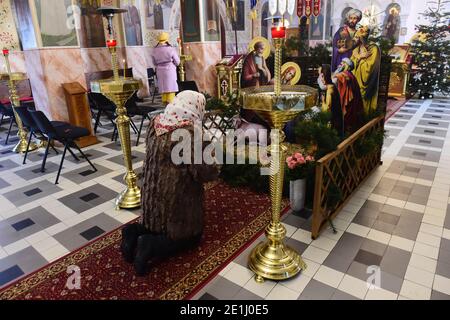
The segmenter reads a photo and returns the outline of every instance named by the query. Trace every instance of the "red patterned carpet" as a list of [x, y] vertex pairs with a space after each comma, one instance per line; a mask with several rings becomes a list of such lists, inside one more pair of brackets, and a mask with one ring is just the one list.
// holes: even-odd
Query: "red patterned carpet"
[[406, 104], [407, 100], [400, 100], [392, 99], [388, 99], [387, 107], [386, 112], [386, 120], [388, 120], [390, 118]]
[[[253, 240], [261, 234], [270, 219], [270, 201], [268, 196], [256, 194], [246, 189], [233, 188], [221, 183], [207, 189], [206, 194], [205, 230], [203, 238], [199, 247], [178, 256], [151, 262], [151, 268], [148, 276], [141, 278], [135, 276], [133, 267], [122, 260], [119, 250], [121, 234], [119, 229], [72, 253], [13, 284], [0, 292], [0, 299], [38, 300], [59, 299], [64, 300], [159, 299], [168, 300], [185, 299], [191, 296], [215, 275]], [[67, 268], [74, 265], [79, 266], [81, 273], [81, 290], [67, 290], [66, 285], [68, 277]], [[285, 209], [288, 202], [283, 202]]]

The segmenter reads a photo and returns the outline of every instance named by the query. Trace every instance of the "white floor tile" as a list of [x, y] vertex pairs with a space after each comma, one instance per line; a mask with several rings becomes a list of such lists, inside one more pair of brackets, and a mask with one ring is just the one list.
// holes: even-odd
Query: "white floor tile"
[[234, 263], [233, 262], [233, 266], [223, 277], [227, 279], [242, 287], [243, 286], [252, 278], [254, 277], [254, 273], [250, 270], [238, 264]]
[[283, 223], [282, 223], [283, 225], [286, 229], [286, 237], [289, 238], [297, 231], [297, 228], [287, 224]]
[[234, 264], [232, 261], [231, 263], [227, 264], [219, 273], [219, 275], [223, 277], [225, 274], [233, 268]]
[[378, 202], [383, 204], [386, 203], [387, 199], [387, 197], [385, 196], [375, 194], [371, 194], [368, 199], [369, 200]]
[[330, 252], [328, 252], [324, 250], [313, 246], [309, 246], [304, 252], [302, 256], [302, 257], [313, 261], [317, 263], [322, 264], [325, 260], [329, 253]]
[[414, 211], [420, 213], [424, 213], [426, 207], [423, 205], [418, 204], [411, 202], [406, 202], [406, 204], [404, 208], [408, 210]]
[[334, 288], [337, 288], [344, 277], [344, 273], [343, 273], [322, 265], [317, 272], [314, 277], [315, 280], [319, 281], [328, 285]]
[[57, 240], [52, 237], [50, 237], [32, 245], [39, 253], [44, 252], [51, 248], [56, 246], [60, 244]]
[[420, 255], [434, 259], [437, 259], [439, 254], [439, 248], [434, 247], [429, 245], [417, 242], [416, 242], [414, 247], [413, 252]]
[[405, 279], [424, 286], [430, 288], [432, 287], [434, 277], [434, 273], [429, 272], [412, 266], [410, 264], [407, 269], [405, 276]]
[[307, 276], [304, 272], [297, 276], [292, 279], [287, 280], [279, 283], [279, 284], [292, 290], [296, 292], [300, 295], [311, 280], [311, 277]]
[[266, 297], [275, 286], [278, 283], [274, 281], [267, 280], [262, 283], [259, 283], [254, 280], [254, 278], [252, 278], [242, 287], [245, 289], [257, 295], [262, 298], [266, 298]]
[[419, 232], [417, 237], [416, 242], [418, 242], [426, 244], [434, 247], [439, 248], [441, 240], [441, 238], [437, 236], [432, 235], [424, 232]]
[[369, 289], [366, 295], [365, 300], [397, 300], [398, 296], [398, 295], [394, 293], [387, 290], [385, 290], [381, 288], [378, 289], [376, 288], [372, 289]]
[[267, 295], [266, 300], [295, 300], [299, 297], [300, 293], [297, 292], [288, 288], [288, 287], [284, 286], [280, 283], [279, 283], [270, 291], [271, 292]]
[[352, 223], [351, 223], [347, 229], [346, 231], [353, 234], [360, 236], [365, 238], [367, 236], [371, 229], [367, 227], [358, 224]]
[[441, 237], [443, 232], [443, 229], [444, 228], [433, 225], [425, 223], [422, 223], [419, 231], [439, 237]]
[[8, 255], [8, 254], [1, 246], [0, 248], [0, 259], [6, 258]]
[[406, 204], [406, 201], [404, 201], [392, 198], [388, 198], [385, 203], [389, 205], [394, 206], [400, 208], [404, 208]]
[[311, 278], [315, 275], [320, 266], [320, 264], [308, 259], [303, 256], [302, 257], [304, 262], [306, 263], [307, 267], [302, 273], [303, 274], [308, 277]]
[[299, 228], [291, 237], [291, 238], [304, 243], [309, 244], [312, 242], [311, 233], [310, 231], [306, 231], [302, 229]]
[[61, 222], [59, 223], [54, 225], [50, 227], [45, 230], [49, 235], [53, 236], [69, 228], [68, 226]]
[[338, 241], [334, 240], [322, 236], [312, 242], [311, 245], [329, 252], [333, 249], [337, 242]]
[[392, 235], [391, 240], [390, 238], [389, 246], [395, 247], [409, 252], [412, 252], [413, 248], [414, 248], [415, 242], [411, 240], [404, 238], [398, 236]]
[[383, 232], [373, 229], [371, 229], [367, 236], [367, 239], [371, 239], [371, 240], [379, 242], [385, 244], [389, 244], [389, 243], [391, 239], [391, 235], [387, 233]]
[[64, 256], [70, 253], [65, 247], [60, 244], [57, 245], [39, 253], [47, 260], [47, 261], [51, 263]]
[[412, 254], [410, 260], [409, 265], [414, 267], [420, 269], [427, 271], [431, 273], [435, 273], [437, 262], [436, 260], [425, 256], [413, 253]]
[[339, 285], [338, 288], [340, 290], [347, 293], [360, 299], [364, 299], [368, 290], [368, 287], [366, 282], [346, 274]]
[[30, 246], [30, 244], [24, 239], [22, 239], [13, 243], [3, 247], [3, 249], [8, 253], [6, 254], [11, 255], [24, 249]]
[[407, 280], [404, 280], [400, 293], [400, 295], [410, 299], [417, 300], [429, 300], [431, 296], [431, 289]]
[[442, 236], [444, 238], [450, 240], [450, 229], [448, 229], [444, 228]]
[[444, 225], [445, 218], [444, 217], [440, 217], [432, 215], [424, 215], [422, 222], [425, 223], [431, 224], [436, 226], [441, 227]]
[[47, 232], [43, 231], [39, 231], [41, 232], [38, 232], [25, 238], [26, 241], [31, 245], [35, 243], [37, 243], [41, 241], [50, 237], [50, 236]]
[[433, 284], [433, 289], [437, 291], [441, 292], [445, 294], [450, 295], [450, 279], [439, 275], [435, 275], [435, 278]]

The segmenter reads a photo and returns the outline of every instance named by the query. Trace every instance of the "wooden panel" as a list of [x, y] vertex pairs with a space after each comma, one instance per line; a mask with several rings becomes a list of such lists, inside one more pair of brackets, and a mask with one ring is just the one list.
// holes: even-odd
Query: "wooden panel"
[[78, 147], [84, 147], [95, 144], [99, 142], [94, 133], [92, 126], [92, 121], [91, 112], [88, 101], [86, 89], [77, 82], [73, 83], [66, 83], [62, 85], [66, 100], [68, 111], [69, 116], [69, 120], [72, 125], [85, 128], [89, 130], [91, 134], [90, 136], [84, 137], [77, 140]]

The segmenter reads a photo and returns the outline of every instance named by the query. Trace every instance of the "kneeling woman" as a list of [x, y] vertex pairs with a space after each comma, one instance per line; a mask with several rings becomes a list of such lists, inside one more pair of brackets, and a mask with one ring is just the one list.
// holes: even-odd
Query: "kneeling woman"
[[179, 142], [179, 138], [172, 140], [172, 134], [178, 129], [183, 128], [190, 136], [192, 156], [194, 155], [194, 125], [201, 125], [205, 110], [205, 97], [201, 94], [191, 91], [182, 91], [167, 108], [163, 114], [156, 117], [150, 124], [147, 137], [146, 156], [144, 163], [144, 168], [142, 194], [142, 204], [143, 212], [140, 223], [129, 225], [123, 229], [121, 250], [124, 258], [130, 263], [134, 261], [134, 265], [137, 275], [145, 275], [147, 263], [152, 257], [170, 255], [176, 252], [197, 245], [201, 238], [204, 222], [204, 212], [203, 208], [204, 192], [203, 183], [217, 179], [219, 173], [217, 167], [213, 165], [186, 163], [179, 165], [174, 164], [171, 157], [173, 147]]

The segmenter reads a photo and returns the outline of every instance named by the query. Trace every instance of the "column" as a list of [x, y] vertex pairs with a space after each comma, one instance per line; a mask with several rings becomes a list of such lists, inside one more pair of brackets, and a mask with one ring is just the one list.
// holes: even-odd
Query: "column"
[[192, 61], [186, 62], [186, 79], [196, 82], [201, 92], [206, 92], [212, 95], [217, 95], [215, 66], [221, 58], [220, 25], [220, 17], [218, 8], [215, 0], [181, 0], [182, 32], [182, 36], [184, 44], [184, 53], [193, 57]]

